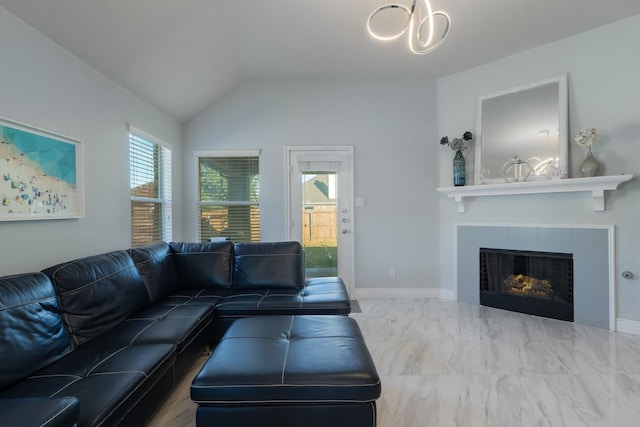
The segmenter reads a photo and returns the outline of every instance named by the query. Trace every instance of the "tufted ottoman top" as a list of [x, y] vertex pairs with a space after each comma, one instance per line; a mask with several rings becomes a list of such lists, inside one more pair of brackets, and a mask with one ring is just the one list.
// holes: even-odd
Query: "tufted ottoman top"
[[353, 319], [343, 316], [265, 316], [239, 319], [232, 326], [191, 384], [191, 397], [194, 402], [207, 405], [276, 403], [281, 402], [367, 402], [376, 400], [380, 395], [381, 389], [380, 380], [357, 323]]

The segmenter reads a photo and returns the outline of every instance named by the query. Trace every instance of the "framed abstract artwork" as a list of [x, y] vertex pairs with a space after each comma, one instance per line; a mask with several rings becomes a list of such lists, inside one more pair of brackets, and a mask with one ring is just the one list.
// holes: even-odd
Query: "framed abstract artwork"
[[82, 145], [81, 141], [12, 121], [0, 118], [0, 221], [36, 220], [78, 218], [84, 216], [82, 169]]

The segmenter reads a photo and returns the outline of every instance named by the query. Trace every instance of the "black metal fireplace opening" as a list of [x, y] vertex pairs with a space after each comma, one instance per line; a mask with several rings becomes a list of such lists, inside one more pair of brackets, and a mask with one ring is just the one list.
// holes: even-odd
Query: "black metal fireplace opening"
[[480, 305], [551, 318], [568, 321], [574, 321], [573, 298], [573, 254], [480, 248]]

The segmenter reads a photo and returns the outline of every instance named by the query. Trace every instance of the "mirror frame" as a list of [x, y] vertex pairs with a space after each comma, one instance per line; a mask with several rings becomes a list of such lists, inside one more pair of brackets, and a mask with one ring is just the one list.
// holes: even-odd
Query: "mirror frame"
[[[568, 172], [568, 74], [564, 73], [553, 77], [541, 80], [528, 84], [504, 90], [487, 95], [478, 97], [476, 107], [476, 133], [474, 181], [475, 185], [485, 184], [506, 183], [507, 181], [503, 176], [484, 178], [480, 173], [482, 166], [482, 148], [483, 144], [482, 121], [482, 105], [484, 101], [498, 97], [519, 92], [554, 83], [558, 83], [559, 92], [558, 95], [558, 160], [558, 164], [557, 168], [559, 172], [558, 178], [567, 178]], [[526, 181], [534, 181], [547, 180], [552, 178], [544, 176], [532, 176]], [[504, 158], [508, 159], [513, 153], [506, 153]]]

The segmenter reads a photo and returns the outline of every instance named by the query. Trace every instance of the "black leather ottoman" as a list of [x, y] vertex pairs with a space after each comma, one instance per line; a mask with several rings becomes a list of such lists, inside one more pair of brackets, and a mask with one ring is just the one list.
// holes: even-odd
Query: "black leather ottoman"
[[191, 399], [198, 404], [196, 426], [236, 427], [241, 426], [270, 427], [302, 426], [309, 427], [376, 427], [376, 400], [381, 394], [380, 380], [357, 323], [353, 319], [343, 316], [263, 316], [236, 320], [191, 384]]

